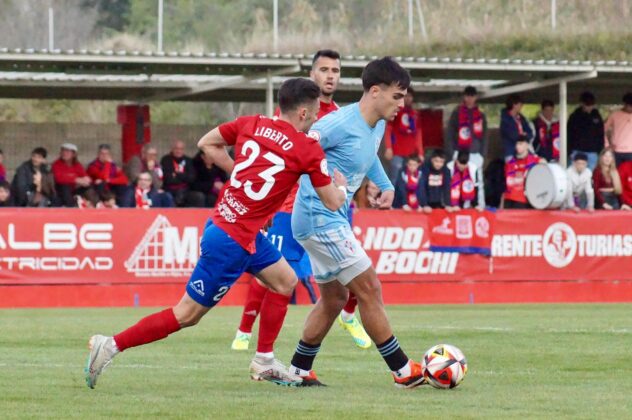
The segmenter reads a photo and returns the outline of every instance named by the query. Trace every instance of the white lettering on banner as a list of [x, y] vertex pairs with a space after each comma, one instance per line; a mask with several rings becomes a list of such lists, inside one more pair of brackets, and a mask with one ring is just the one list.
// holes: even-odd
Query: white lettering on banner
[[185, 277], [191, 274], [197, 262], [199, 253], [199, 236], [197, 227], [184, 227], [181, 237], [179, 228], [170, 225], [169, 219], [162, 215], [158, 215], [134, 250], [132, 254], [124, 264], [128, 272], [132, 273], [137, 277]]
[[423, 242], [424, 236], [424, 229], [420, 227], [370, 227], [366, 228], [366, 233], [362, 239], [362, 229], [356, 225], [353, 230], [355, 235], [359, 238], [365, 250], [370, 251], [380, 251], [375, 264], [377, 274], [455, 274], [459, 253], [432, 252], [427, 250], [420, 251], [424, 248], [428, 248], [428, 244]]
[[15, 270], [23, 270], [28, 269], [36, 271], [67, 271], [88, 270], [104, 271], [111, 270], [114, 265], [113, 260], [108, 257], [97, 257], [93, 258], [87, 257], [82, 258], [74, 257], [2, 257], [0, 260], [0, 269]]
[[424, 232], [424, 228], [414, 227], [407, 228], [393, 227], [368, 227], [363, 244], [364, 250], [393, 250], [397, 249], [412, 250], [417, 250], [421, 248]]
[[459, 254], [457, 253], [448, 253], [424, 251], [419, 252], [409, 251], [384, 251], [380, 253], [376, 266], [376, 274], [450, 274], [455, 272]]
[[14, 223], [9, 223], [7, 229], [8, 242], [0, 234], [0, 249], [23, 250], [73, 250], [78, 248], [78, 244], [83, 250], [108, 250], [113, 249], [112, 235], [113, 227], [112, 223], [87, 223], [83, 225], [77, 231], [77, 225], [70, 223], [44, 223], [43, 226], [41, 241], [20, 241], [16, 240], [16, 227]]
[[562, 268], [572, 263], [575, 257], [632, 257], [632, 234], [597, 234], [591, 235], [587, 234], [577, 235], [567, 223], [557, 222], [549, 226], [542, 235], [494, 235], [492, 242], [492, 256], [497, 257], [542, 257], [553, 267]]
[[166, 227], [164, 230], [164, 262], [167, 264], [173, 264], [174, 262], [178, 264], [183, 264], [187, 262], [191, 264], [196, 264], [198, 259], [198, 232], [196, 227], [188, 227], [184, 228], [182, 239], [179, 238], [178, 228], [174, 227]]

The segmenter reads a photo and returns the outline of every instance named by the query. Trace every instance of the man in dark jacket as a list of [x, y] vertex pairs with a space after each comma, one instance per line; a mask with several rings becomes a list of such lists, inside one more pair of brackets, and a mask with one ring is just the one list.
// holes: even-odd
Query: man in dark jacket
[[418, 155], [411, 155], [406, 160], [404, 168], [400, 171], [395, 183], [395, 196], [392, 207], [397, 209], [401, 208], [407, 211], [421, 211], [422, 209], [420, 202], [421, 189], [419, 188], [421, 180], [421, 169], [420, 171], [421, 161]]
[[192, 160], [191, 158], [185, 155], [185, 146], [184, 142], [180, 140], [173, 141], [171, 152], [162, 158], [160, 164], [163, 171], [163, 189], [172, 195], [178, 207], [204, 207], [204, 197], [202, 193], [191, 190], [191, 184], [195, 181], [196, 175]]
[[228, 175], [222, 169], [215, 165], [213, 163], [205, 154], [199, 151], [192, 160], [196, 175], [195, 181], [191, 184], [191, 188], [193, 191], [197, 191], [203, 194], [205, 198], [205, 207], [214, 207], [219, 193], [225, 183], [228, 179]]
[[42, 147], [37, 147], [32, 151], [30, 160], [23, 162], [17, 169], [12, 184], [12, 190], [16, 206], [23, 207], [47, 207], [56, 204], [56, 195], [53, 177], [46, 164], [47, 150]]
[[432, 152], [429, 164], [424, 165], [422, 172], [422, 178], [419, 186], [421, 190], [420, 199], [420, 203], [425, 213], [431, 213], [433, 208], [442, 208], [451, 212], [453, 208], [450, 204], [450, 188], [451, 178], [449, 169], [445, 166], [446, 158], [444, 151], [439, 149]]
[[581, 94], [580, 99], [580, 104], [570, 116], [567, 124], [568, 134], [568, 151], [572, 160], [576, 153], [582, 152], [588, 156], [588, 167], [592, 170], [596, 166], [599, 152], [604, 148], [604, 123], [602, 117], [595, 105], [596, 103], [595, 96], [590, 92], [586, 91]]
[[521, 112], [523, 104], [521, 97], [516, 94], [508, 96], [505, 104], [505, 108], [501, 111], [500, 134], [503, 147], [503, 154], [506, 162], [513, 157], [515, 150], [515, 146], [518, 140], [523, 140], [530, 142], [533, 138], [533, 132], [529, 123], [525, 116]]
[[152, 184], [152, 173], [146, 171], [139, 174], [137, 178], [135, 187], [127, 190], [121, 202], [121, 207], [134, 208], [157, 208], [174, 207], [173, 199], [169, 193], [159, 193]]

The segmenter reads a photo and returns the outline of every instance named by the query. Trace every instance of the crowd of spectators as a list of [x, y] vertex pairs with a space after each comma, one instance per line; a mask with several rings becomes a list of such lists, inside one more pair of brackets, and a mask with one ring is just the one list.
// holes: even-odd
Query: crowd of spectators
[[[523, 115], [523, 100], [516, 94], [508, 96], [500, 113], [499, 129], [501, 158], [491, 159], [487, 116], [478, 104], [478, 91], [469, 85], [463, 92], [462, 102], [453, 109], [447, 122], [443, 149], [425, 149], [420, 113], [414, 108], [415, 92], [408, 88], [403, 108], [385, 130], [384, 147], [385, 169], [395, 187], [394, 208], [428, 213], [437, 208], [453, 211], [471, 208], [481, 210], [487, 207], [530, 209], [525, 190], [527, 172], [538, 163], [556, 163], [560, 161], [560, 122], [555, 115], [555, 104], [550, 100], [543, 100], [537, 116], [531, 122]], [[109, 144], [98, 145], [96, 158], [85, 166], [77, 159], [78, 147], [71, 143], [62, 143], [58, 157], [49, 167], [47, 150], [41, 147], [34, 148], [29, 159], [18, 166], [9, 185], [3, 163], [4, 155], [0, 149], [0, 207], [71, 207], [90, 208], [213, 207], [221, 190], [229, 176], [199, 151], [194, 157], [186, 156], [184, 141], [177, 140], [172, 143], [171, 150], [160, 159], [158, 149], [149, 143], [144, 146], [139, 156], [134, 156], [121, 167], [116, 165]], [[568, 144], [567, 193], [561, 207], [575, 211], [599, 209], [612, 210], [632, 210], [632, 92], [623, 96], [623, 107], [612, 112], [604, 123], [592, 92], [583, 92], [579, 99], [579, 105], [571, 114], [567, 122]], [[377, 188], [370, 182], [357, 193], [357, 207], [370, 207]]]
[[[555, 115], [555, 104], [550, 99], [543, 100], [537, 116], [530, 122], [523, 113], [523, 101], [519, 95], [513, 94], [508, 96], [500, 113], [499, 135], [502, 159], [491, 159], [489, 155], [489, 137], [486, 114], [477, 105], [478, 91], [470, 85], [463, 91], [463, 100], [451, 113], [447, 123], [444, 150], [434, 149], [428, 153], [429, 158], [426, 163], [417, 151], [423, 151], [423, 132], [416, 133], [415, 137], [402, 135], [402, 124], [398, 121], [388, 124], [385, 159], [391, 163], [390, 173], [397, 172], [393, 182], [396, 187], [394, 207], [406, 210], [430, 212], [434, 208], [442, 208], [448, 211], [467, 208], [483, 209], [486, 205], [493, 207], [526, 209], [531, 208], [526, 196], [526, 178], [530, 169], [540, 163], [560, 163], [560, 122]], [[565, 170], [568, 182], [562, 208], [576, 211], [600, 209], [632, 209], [632, 92], [623, 95], [623, 106], [610, 114], [605, 123], [596, 105], [595, 96], [590, 92], [583, 92], [579, 99], [579, 105], [572, 113], [567, 122], [569, 167]], [[395, 160], [396, 153], [389, 151], [393, 144], [399, 144], [400, 150], [414, 151], [410, 156], [402, 158], [405, 163], [403, 169]], [[416, 114], [408, 109], [407, 115]]]
[[222, 186], [229, 177], [199, 152], [194, 158], [185, 155], [184, 143], [176, 139], [169, 153], [158, 160], [158, 150], [151, 144], [144, 145], [140, 156], [134, 156], [121, 168], [114, 161], [110, 144], [102, 144], [97, 147], [96, 158], [85, 166], [77, 159], [78, 149], [74, 143], [61, 144], [58, 158], [48, 166], [48, 151], [42, 147], [33, 148], [30, 159], [18, 166], [11, 183], [7, 182], [2, 150], [0, 150], [0, 207], [68, 207], [93, 208], [212, 207]]

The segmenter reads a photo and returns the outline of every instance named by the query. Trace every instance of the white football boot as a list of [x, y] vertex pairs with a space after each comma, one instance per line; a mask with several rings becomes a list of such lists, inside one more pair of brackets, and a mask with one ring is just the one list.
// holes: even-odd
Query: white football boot
[[112, 359], [117, 353], [116, 349], [114, 345], [113, 337], [108, 337], [101, 335], [95, 335], [90, 338], [89, 345], [90, 353], [84, 370], [86, 383], [92, 390], [96, 387], [97, 379], [104, 369], [111, 363]]

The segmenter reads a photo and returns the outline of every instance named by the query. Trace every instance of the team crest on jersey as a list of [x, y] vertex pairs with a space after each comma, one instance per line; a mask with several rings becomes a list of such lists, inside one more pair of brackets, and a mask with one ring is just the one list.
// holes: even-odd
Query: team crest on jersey
[[316, 130], [310, 130], [307, 135], [308, 137], [312, 138], [318, 142], [320, 142], [321, 136], [320, 137], [320, 132]]
[[326, 159], [322, 159], [320, 163], [320, 168], [321, 172], [325, 175], [329, 175], [328, 170], [328, 166], [327, 161]]

